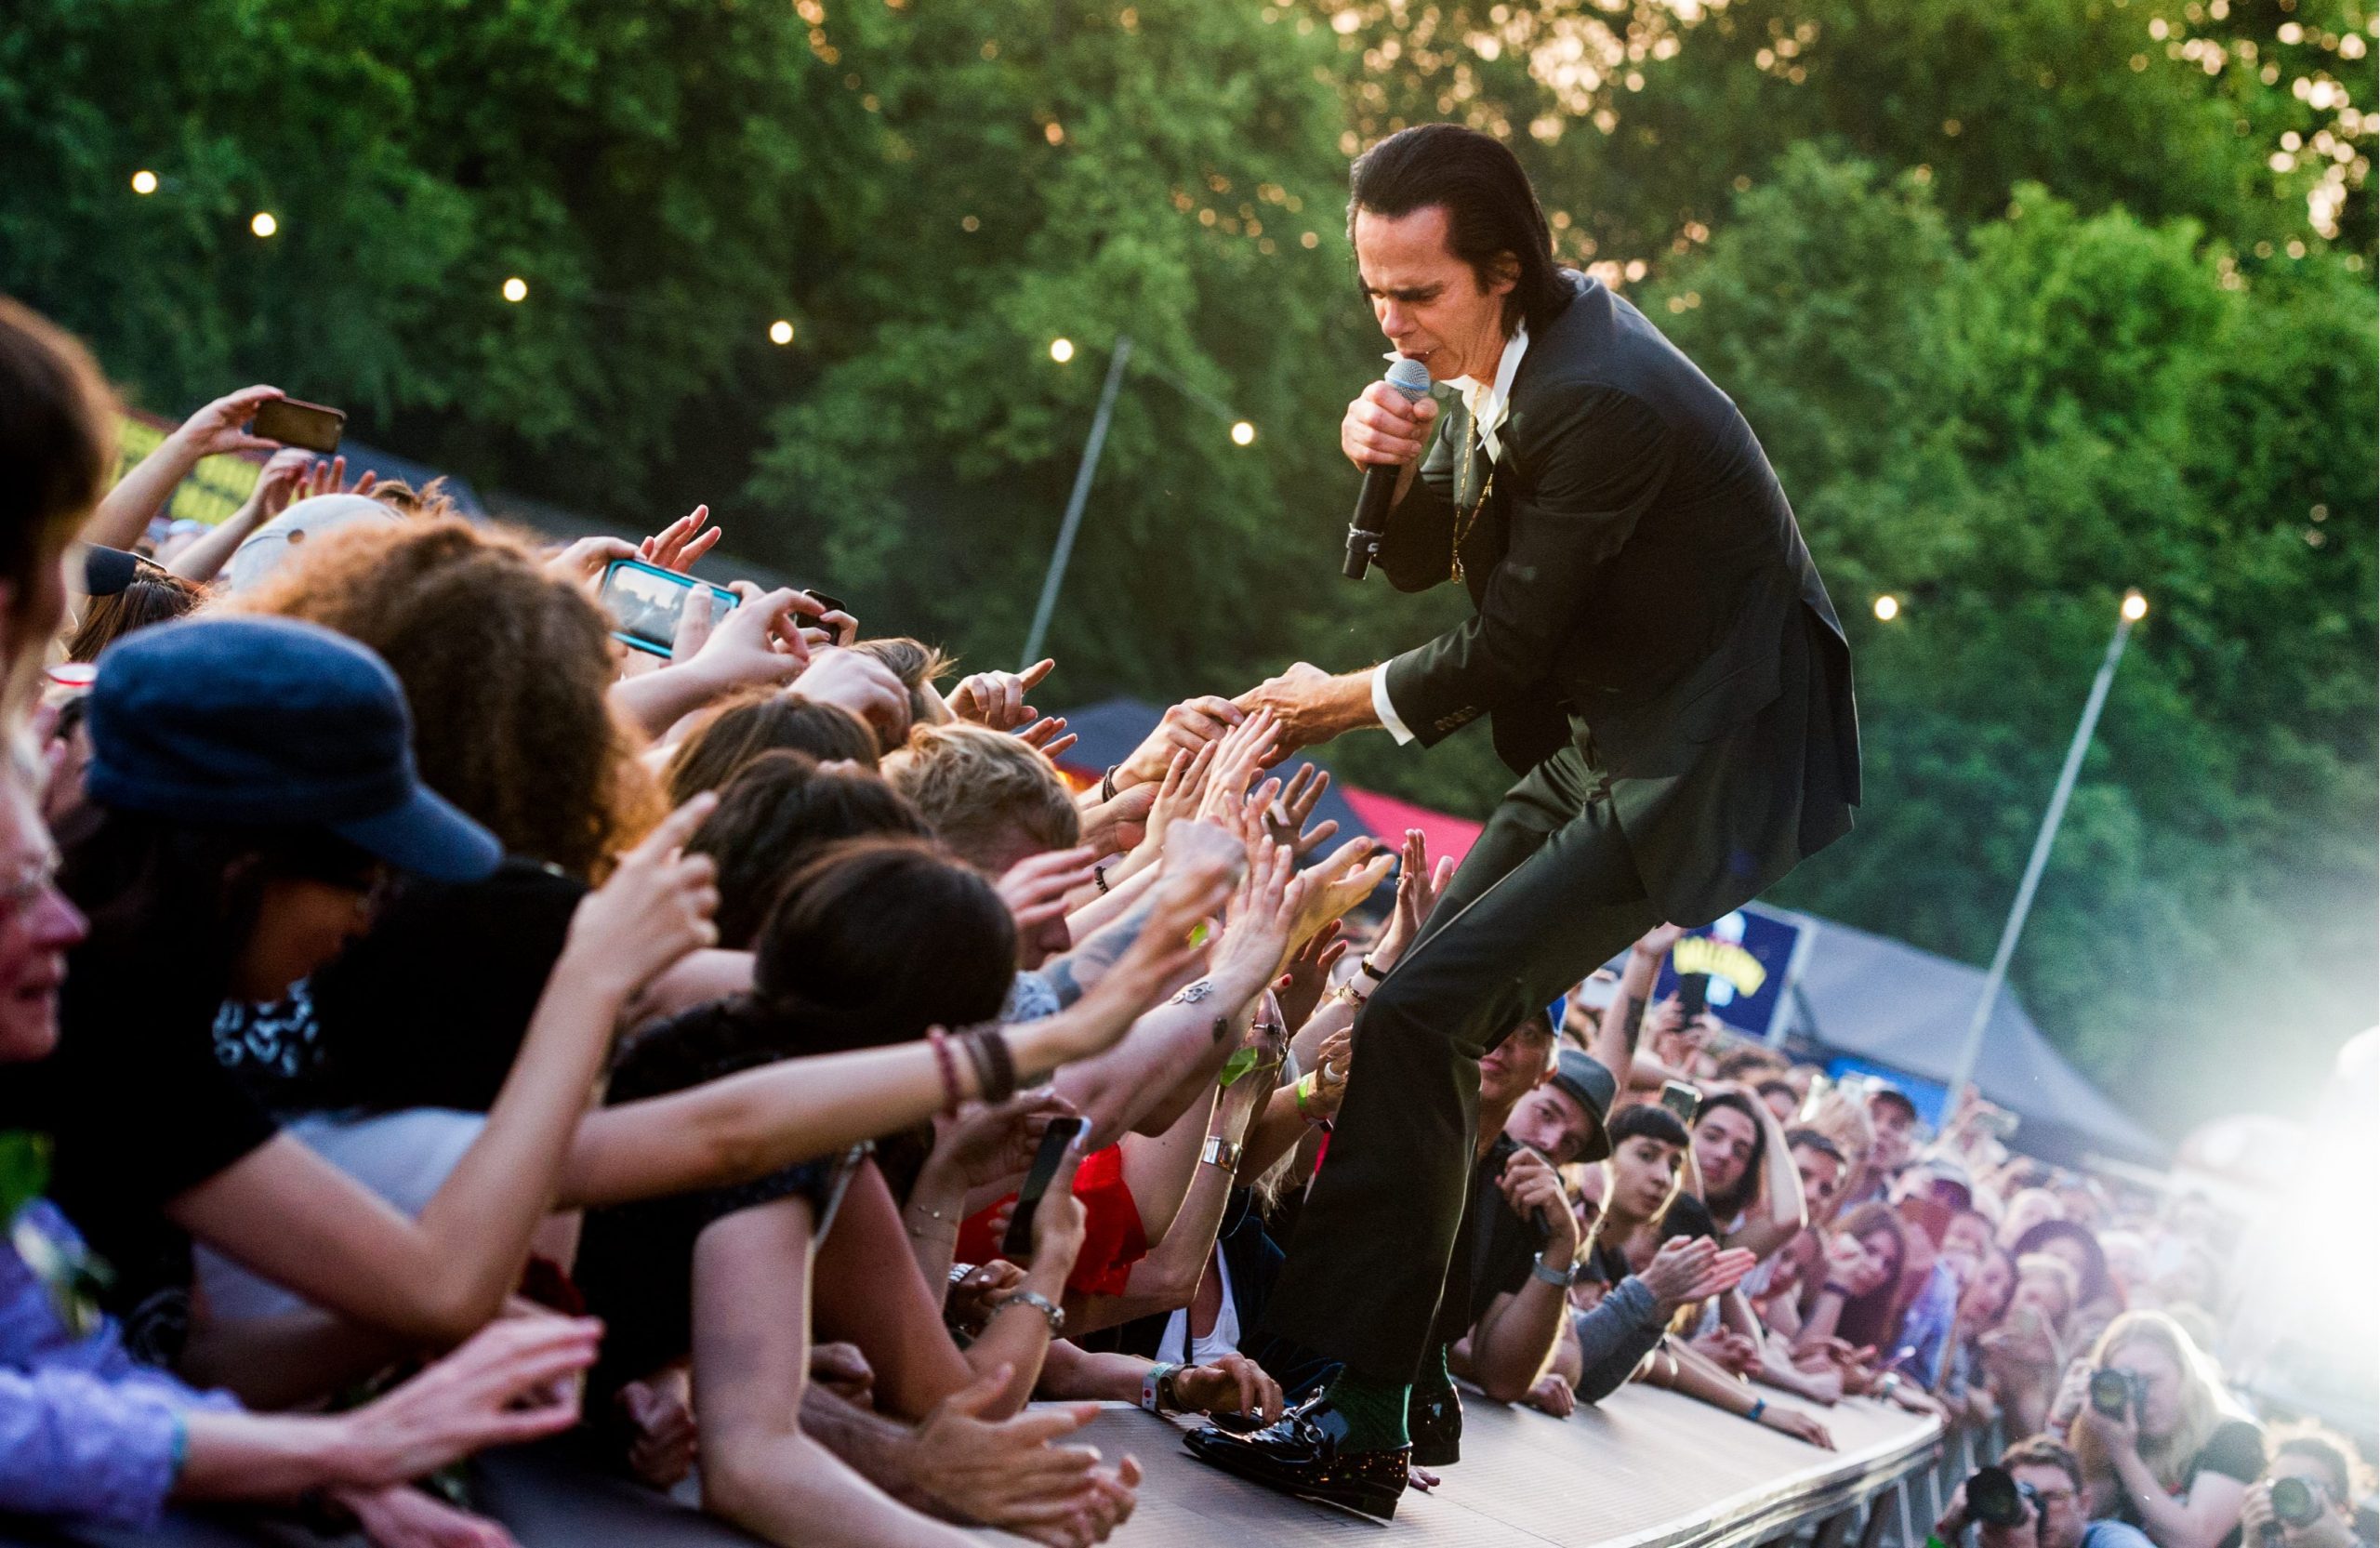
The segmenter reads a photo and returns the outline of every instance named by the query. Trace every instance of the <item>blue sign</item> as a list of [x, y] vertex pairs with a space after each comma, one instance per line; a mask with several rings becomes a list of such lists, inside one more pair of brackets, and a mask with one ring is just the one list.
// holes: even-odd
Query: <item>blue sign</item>
[[1699, 972], [1708, 974], [1707, 999], [1710, 1012], [1730, 1028], [1750, 1039], [1767, 1039], [1781, 1015], [1795, 950], [1803, 936], [1803, 926], [1793, 920], [1740, 908], [1681, 939], [1657, 981], [1653, 994], [1656, 1004], [1677, 992], [1680, 972]]

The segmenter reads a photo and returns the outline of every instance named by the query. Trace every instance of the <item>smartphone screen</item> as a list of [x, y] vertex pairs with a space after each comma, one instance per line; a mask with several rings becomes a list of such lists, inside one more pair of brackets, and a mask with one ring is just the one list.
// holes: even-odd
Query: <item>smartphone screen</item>
[[292, 399], [269, 400], [258, 407], [251, 428], [254, 435], [290, 446], [324, 454], [335, 452], [340, 443], [346, 415], [336, 408]]
[[1001, 1249], [1001, 1255], [1012, 1262], [1028, 1262], [1032, 1250], [1034, 1214], [1064, 1159], [1089, 1124], [1087, 1120], [1077, 1116], [1054, 1118], [1044, 1133], [1034, 1160], [1020, 1192]]
[[601, 603], [614, 623], [613, 636], [638, 650], [666, 657], [671, 654], [686, 600], [697, 586], [711, 592], [714, 624], [741, 601], [734, 592], [669, 570], [633, 560], [615, 560], [606, 567], [600, 595]]
[[1698, 1117], [1702, 1099], [1699, 1092], [1688, 1083], [1672, 1079], [1664, 1082], [1659, 1102], [1679, 1118], [1681, 1122], [1690, 1127]]

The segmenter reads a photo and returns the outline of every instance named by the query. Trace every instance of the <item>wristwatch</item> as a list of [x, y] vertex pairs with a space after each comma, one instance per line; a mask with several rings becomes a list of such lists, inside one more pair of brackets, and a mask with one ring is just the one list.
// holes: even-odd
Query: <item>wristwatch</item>
[[1532, 1259], [1531, 1273], [1533, 1277], [1544, 1283], [1567, 1290], [1572, 1285], [1574, 1277], [1572, 1270], [1568, 1266], [1558, 1267], [1546, 1264], [1541, 1253]]
[[1145, 1411], [1156, 1414], [1178, 1409], [1173, 1384], [1174, 1374], [1182, 1368], [1174, 1363], [1157, 1362], [1143, 1374], [1141, 1405]]
[[1200, 1157], [1201, 1162], [1217, 1166], [1228, 1171], [1236, 1171], [1243, 1151], [1243, 1144], [1211, 1134], [1206, 1137]]
[[1039, 1292], [1027, 1290], [1020, 1290], [1000, 1304], [1003, 1310], [1012, 1305], [1025, 1305], [1038, 1311], [1048, 1323], [1050, 1335], [1053, 1340], [1061, 1335], [1065, 1324], [1065, 1315], [1063, 1308]]

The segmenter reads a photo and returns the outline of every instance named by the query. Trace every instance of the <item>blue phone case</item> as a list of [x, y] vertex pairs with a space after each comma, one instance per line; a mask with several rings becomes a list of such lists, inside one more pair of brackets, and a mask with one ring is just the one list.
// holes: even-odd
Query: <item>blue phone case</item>
[[642, 561], [620, 558], [606, 565], [599, 596], [605, 612], [613, 623], [612, 637], [638, 650], [665, 657], [669, 656], [686, 594], [697, 587], [707, 588], [714, 599], [714, 621], [737, 606], [741, 599], [732, 590]]

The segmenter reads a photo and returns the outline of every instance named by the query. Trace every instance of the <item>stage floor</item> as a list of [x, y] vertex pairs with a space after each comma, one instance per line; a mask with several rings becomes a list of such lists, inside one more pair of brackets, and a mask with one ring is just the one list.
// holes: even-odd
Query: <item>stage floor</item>
[[[1289, 1500], [1208, 1467], [1182, 1449], [1175, 1426], [1117, 1404], [1082, 1436], [1113, 1456], [1131, 1452], [1146, 1473], [1136, 1515], [1113, 1541], [1126, 1548], [1202, 1548], [1234, 1542], [1273, 1548], [1355, 1541], [1396, 1548], [1706, 1548], [1765, 1541], [1796, 1520], [1841, 1508], [1929, 1456], [1939, 1425], [1895, 1408], [1859, 1400], [1812, 1412], [1831, 1430], [1839, 1450], [1825, 1451], [1666, 1391], [1633, 1384], [1564, 1422], [1528, 1409], [1501, 1408], [1468, 1393], [1462, 1464], [1444, 1470], [1435, 1493], [1409, 1491], [1391, 1524]], [[1763, 1389], [1774, 1404], [1797, 1406]]]

